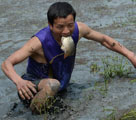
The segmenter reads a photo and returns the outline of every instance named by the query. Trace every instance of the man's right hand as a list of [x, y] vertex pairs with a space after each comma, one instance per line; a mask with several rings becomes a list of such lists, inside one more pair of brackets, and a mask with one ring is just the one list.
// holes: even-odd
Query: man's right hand
[[28, 99], [28, 100], [33, 98], [34, 97], [33, 93], [36, 94], [37, 92], [35, 86], [37, 86], [30, 81], [26, 80], [21, 79], [23, 80], [21, 80], [16, 84], [18, 91], [18, 92], [20, 96], [23, 100]]

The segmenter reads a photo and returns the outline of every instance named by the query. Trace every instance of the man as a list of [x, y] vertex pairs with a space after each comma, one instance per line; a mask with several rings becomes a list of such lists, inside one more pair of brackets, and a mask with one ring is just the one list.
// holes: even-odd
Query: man
[[[17, 88], [19, 97], [24, 101], [31, 100], [30, 108], [33, 110], [37, 110], [41, 105], [43, 106], [46, 101], [46, 96], [54, 96], [58, 92], [64, 90], [68, 85], [74, 65], [76, 51], [76, 47], [79, 40], [83, 37], [89, 40], [93, 40], [112, 50], [117, 52], [123, 55], [128, 58], [136, 68], [136, 57], [134, 53], [130, 51], [122, 45], [110, 37], [106, 35], [100, 33], [93, 30], [83, 23], [75, 21], [76, 16], [76, 12], [70, 4], [66, 2], [57, 2], [52, 4], [49, 9], [47, 14], [48, 22], [48, 27], [44, 28], [37, 33], [20, 49], [15, 52], [5, 60], [2, 64], [2, 69], [7, 76], [14, 82]], [[27, 73], [20, 77], [15, 70], [13, 66], [23, 61], [28, 58]], [[52, 76], [50, 73], [52, 70]]]

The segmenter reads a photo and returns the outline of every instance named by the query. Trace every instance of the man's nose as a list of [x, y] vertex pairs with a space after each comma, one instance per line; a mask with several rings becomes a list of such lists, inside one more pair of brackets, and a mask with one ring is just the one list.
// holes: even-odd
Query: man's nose
[[62, 33], [64, 35], [69, 35], [70, 31], [68, 28], [69, 27], [65, 27]]

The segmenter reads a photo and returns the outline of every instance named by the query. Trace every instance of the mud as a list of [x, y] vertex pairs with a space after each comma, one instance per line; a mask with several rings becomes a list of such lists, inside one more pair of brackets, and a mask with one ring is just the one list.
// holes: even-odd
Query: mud
[[[79, 42], [77, 49], [77, 53], [75, 67], [72, 76], [70, 84], [67, 90], [60, 98], [60, 106], [57, 106], [63, 109], [61, 112], [50, 114], [36, 115], [32, 115], [31, 111], [27, 108], [25, 108], [19, 100], [16, 92], [16, 86], [5, 76], [0, 69], [0, 120], [41, 120], [45, 119], [60, 120], [102, 120], [111, 119], [115, 118], [117, 120], [124, 114], [132, 109], [134, 109], [136, 105], [136, 83], [131, 83], [130, 81], [136, 78], [136, 72], [134, 68], [129, 61], [128, 66], [132, 66], [132, 74], [127, 77], [123, 77], [121, 78], [117, 77], [111, 80], [108, 85], [108, 89], [106, 92], [102, 89], [104, 85], [104, 78], [99, 73], [93, 74], [90, 70], [90, 66], [92, 63], [96, 63], [101, 66], [102, 66], [101, 58], [108, 55], [117, 56], [122, 56], [109, 50], [97, 43], [93, 41], [89, 41], [83, 38]], [[87, 24], [93, 29], [108, 35], [112, 37], [118, 41], [129, 49], [136, 53], [136, 1], [134, 0], [83, 0], [65, 0], [73, 5], [77, 12], [77, 21], [81, 21]], [[46, 15], [48, 7], [56, 0], [16, 0], [0, 0], [0, 64], [12, 53], [16, 50], [20, 48], [29, 38], [39, 30], [47, 25], [47, 20]], [[26, 66], [27, 61], [22, 62], [24, 63], [14, 66], [18, 74], [21, 75], [25, 72]], [[96, 87], [96, 82], [98, 84]]]

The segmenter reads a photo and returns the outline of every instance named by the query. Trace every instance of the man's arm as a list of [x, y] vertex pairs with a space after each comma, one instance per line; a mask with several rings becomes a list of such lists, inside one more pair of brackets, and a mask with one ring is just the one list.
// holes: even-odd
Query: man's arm
[[135, 68], [136, 66], [136, 58], [135, 54], [131, 51], [129, 50], [118, 42], [112, 38], [106, 35], [93, 30], [89, 27], [83, 23], [79, 22], [78, 23], [79, 31], [79, 35], [80, 39], [82, 37], [84, 37], [89, 40], [93, 40], [100, 43], [101, 44], [111, 50], [119, 53], [123, 55], [129, 59], [132, 63], [134, 66]]
[[23, 61], [28, 57], [32, 55], [37, 49], [41, 47], [41, 44], [39, 40], [37, 40], [39, 39], [35, 37], [33, 38], [26, 43], [23, 47], [15, 52], [4, 61], [1, 66], [3, 71], [7, 76], [7, 77], [13, 81], [16, 86], [21, 97], [24, 99], [26, 98], [29, 99], [33, 97], [33, 95], [31, 91], [31, 90], [35, 93], [36, 93], [36, 89], [33, 87], [35, 86], [32, 82], [25, 80], [22, 79], [16, 72], [14, 68], [14, 64], [15, 65]]

